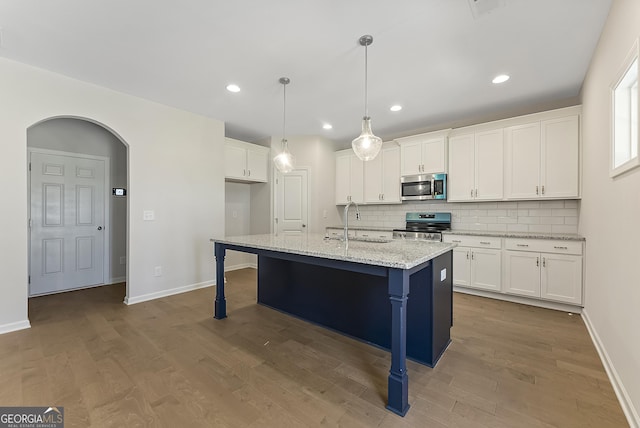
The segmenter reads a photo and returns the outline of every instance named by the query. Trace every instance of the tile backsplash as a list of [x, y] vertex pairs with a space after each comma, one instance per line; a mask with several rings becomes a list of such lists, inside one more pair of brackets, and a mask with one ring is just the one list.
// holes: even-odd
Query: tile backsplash
[[[458, 203], [436, 202], [416, 202], [393, 205], [360, 205], [361, 220], [356, 223], [354, 206], [350, 208], [349, 217], [349, 225], [396, 228], [405, 228], [405, 212], [452, 212], [452, 230], [473, 230], [531, 232], [578, 233], [578, 222], [580, 205], [578, 200], [553, 200], [549, 201], [519, 201], [497, 202]], [[341, 218], [344, 213], [340, 211]]]

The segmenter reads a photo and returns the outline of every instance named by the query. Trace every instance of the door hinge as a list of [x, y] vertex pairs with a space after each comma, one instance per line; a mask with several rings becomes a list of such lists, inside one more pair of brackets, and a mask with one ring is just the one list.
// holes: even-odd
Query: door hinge
[[32, 221], [29, 217], [28, 222], [28, 228], [30, 229], [32, 226]]
[[278, 224], [278, 218], [275, 218], [275, 223]]
[[28, 284], [30, 284], [30, 275], [28, 275]]
[[28, 170], [31, 171], [31, 162], [29, 162], [28, 166]]

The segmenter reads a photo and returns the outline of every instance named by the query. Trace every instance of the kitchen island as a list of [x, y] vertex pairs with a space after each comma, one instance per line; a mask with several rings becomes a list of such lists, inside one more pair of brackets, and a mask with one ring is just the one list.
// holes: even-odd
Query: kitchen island
[[214, 304], [214, 317], [221, 320], [227, 316], [224, 289], [224, 260], [227, 249], [258, 254], [258, 303], [312, 322], [391, 351], [391, 366], [388, 381], [388, 409], [404, 417], [409, 408], [406, 357], [433, 368], [449, 343], [452, 320], [452, 249], [456, 245], [435, 242], [400, 240], [370, 242], [333, 240], [319, 234], [277, 236], [278, 235], [251, 235], [213, 239], [216, 262], [216, 296]]

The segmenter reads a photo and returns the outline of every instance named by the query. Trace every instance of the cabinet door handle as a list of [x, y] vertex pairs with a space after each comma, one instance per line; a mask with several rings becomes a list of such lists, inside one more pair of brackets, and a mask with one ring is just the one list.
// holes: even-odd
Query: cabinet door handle
[[530, 245], [526, 244], [517, 244], [518, 247], [527, 247]]
[[541, 190], [541, 191], [544, 196], [545, 192], [545, 187], [546, 186], [542, 185]]
[[486, 241], [480, 241], [480, 244], [489, 245], [490, 245], [490, 242]]
[[554, 246], [555, 249], [559, 249], [566, 250], [569, 248], [565, 246]]
[[456, 243], [460, 243], [463, 241], [459, 240], [452, 240], [452, 242]]
[[543, 259], [542, 266], [545, 267], [546, 267], [546, 258], [544, 257], [543, 257], [542, 261]]
[[251, 174], [250, 170], [246, 170], [248, 171], [248, 176], [252, 175]]
[[469, 253], [467, 250], [466, 257], [467, 261], [469, 258]]
[[470, 192], [470, 197], [474, 198], [473, 197], [473, 192], [474, 192], [472, 188]]
[[361, 236], [365, 237], [369, 237], [369, 234], [362, 234]]
[[471, 252], [471, 259], [474, 260], [474, 252]]
[[539, 257], [537, 257], [536, 260], [536, 266], [539, 266]]
[[246, 176], [246, 169], [243, 169], [243, 176]]
[[475, 192], [475, 196], [477, 199], [478, 193], [478, 191], [476, 187]]
[[539, 193], [539, 186], [536, 186], [536, 195], [540, 194]]

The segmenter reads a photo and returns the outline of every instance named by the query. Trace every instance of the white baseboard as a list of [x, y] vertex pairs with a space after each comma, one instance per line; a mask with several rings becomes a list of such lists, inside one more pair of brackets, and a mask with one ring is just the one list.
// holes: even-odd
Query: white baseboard
[[631, 400], [614, 366], [589, 317], [586, 308], [582, 312], [582, 317], [589, 333], [598, 353], [624, 413], [631, 428], [640, 428], [640, 417]]
[[227, 272], [246, 268], [250, 268], [257, 269], [257, 264], [255, 263], [241, 263], [243, 264], [238, 264], [230, 266], [225, 266], [225, 272]]
[[203, 288], [209, 287], [215, 285], [215, 281], [207, 281], [203, 282], [175, 288], [164, 290], [158, 292], [145, 294], [140, 296], [130, 297], [126, 296], [124, 300], [124, 304], [131, 305], [160, 298], [183, 293]]
[[7, 333], [24, 329], [27, 329], [31, 327], [29, 320], [27, 319], [28, 320], [19, 321], [17, 322], [0, 325], [0, 334], [4, 334]]

